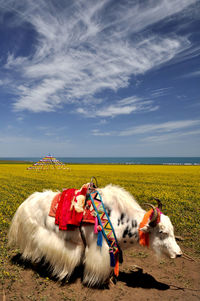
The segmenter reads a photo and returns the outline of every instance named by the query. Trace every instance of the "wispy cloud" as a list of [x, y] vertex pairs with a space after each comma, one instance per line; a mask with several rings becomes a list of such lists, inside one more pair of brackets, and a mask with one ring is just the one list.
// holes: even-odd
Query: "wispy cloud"
[[111, 132], [101, 132], [97, 129], [95, 129], [91, 131], [91, 134], [94, 136], [111, 136], [114, 134]]
[[141, 140], [141, 141], [153, 143], [164, 142], [169, 142], [167, 141], [172, 140], [176, 141], [181, 139], [185, 137], [198, 136], [200, 135], [200, 129], [195, 129], [197, 130], [189, 131], [187, 130], [183, 132], [171, 132], [167, 134], [160, 134], [153, 136], [146, 137], [142, 139]]
[[181, 77], [183, 78], [189, 78], [196, 77], [200, 77], [200, 70], [196, 70], [198, 71], [194, 71], [186, 74]]
[[[130, 1], [115, 1], [103, 0], [98, 2], [90, 1], [55, 2], [38, 0], [38, 2], [10, 0], [6, 1], [0, 0], [0, 6], [6, 11], [11, 11], [15, 13], [15, 24], [29, 22], [35, 31], [36, 37], [36, 43], [32, 46], [33, 52], [27, 57], [19, 56], [15, 53], [8, 53], [7, 62], [4, 66], [8, 71], [15, 71], [16, 77], [13, 86], [17, 92], [17, 99], [14, 104], [14, 109], [19, 111], [26, 110], [37, 112], [54, 110], [66, 103], [75, 103], [85, 101], [89, 98], [94, 100], [99, 92], [109, 89], [115, 91], [128, 86], [131, 76], [142, 74], [173, 59], [182, 52], [191, 48], [192, 44], [187, 36], [172, 34], [162, 36], [158, 34], [148, 33], [144, 30], [157, 22], [173, 16], [198, 1], [194, 0], [169, 0], [149, 1], [144, 6], [140, 2], [136, 4]], [[130, 114], [139, 108], [134, 103], [120, 106], [118, 102], [117, 107], [112, 105], [103, 108], [95, 115], [101, 117], [116, 116], [120, 114]], [[85, 114], [85, 109], [78, 108], [77, 113]]]
[[157, 124], [148, 124], [134, 127], [120, 132], [119, 135], [122, 136], [130, 136], [136, 134], [144, 134], [161, 133], [165, 133], [175, 131], [177, 132], [179, 130], [192, 127], [195, 126], [200, 125], [200, 120], [183, 120], [179, 121], [173, 121]]
[[155, 142], [167, 140], [176, 138], [180, 138], [184, 136], [197, 135], [200, 133], [200, 120], [181, 120], [179, 121], [173, 121], [161, 123], [148, 124], [137, 126], [121, 131], [112, 130], [110, 131], [104, 132], [97, 129], [92, 130], [92, 135], [97, 136], [121, 136], [119, 137], [138, 136], [140, 139], [140, 141], [151, 142]]
[[88, 112], [87, 108], [80, 107], [75, 111], [77, 112], [91, 118], [97, 117], [115, 117], [119, 115], [128, 115], [132, 113], [141, 111], [146, 112], [154, 111], [158, 109], [159, 108], [158, 106], [153, 104], [153, 101], [145, 101], [137, 97], [133, 96], [134, 97], [130, 97], [122, 99], [118, 101], [111, 105], [109, 105], [98, 107], [91, 108]]
[[162, 88], [151, 91], [151, 96], [155, 98], [164, 96], [169, 94], [169, 93], [172, 89], [172, 87], [168, 87], [166, 88]]

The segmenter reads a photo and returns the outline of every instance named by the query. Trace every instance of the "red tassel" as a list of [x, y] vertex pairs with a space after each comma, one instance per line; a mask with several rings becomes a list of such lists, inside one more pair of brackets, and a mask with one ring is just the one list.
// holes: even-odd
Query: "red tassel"
[[119, 258], [118, 253], [115, 259], [115, 264], [114, 273], [117, 278], [119, 275]]
[[98, 232], [98, 228], [97, 230], [98, 224], [98, 220], [96, 216], [95, 218], [95, 222], [94, 229], [94, 233], [97, 234]]

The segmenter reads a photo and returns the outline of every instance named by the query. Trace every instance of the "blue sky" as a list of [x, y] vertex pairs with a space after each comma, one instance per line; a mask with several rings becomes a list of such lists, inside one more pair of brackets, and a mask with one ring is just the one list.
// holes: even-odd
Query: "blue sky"
[[103, 0], [99, 1], [75, 0], [0, 0], [0, 157], [43, 156], [50, 153], [56, 156], [194, 156], [200, 156], [200, 2], [196, 0], [129, 0], [117, 1]]

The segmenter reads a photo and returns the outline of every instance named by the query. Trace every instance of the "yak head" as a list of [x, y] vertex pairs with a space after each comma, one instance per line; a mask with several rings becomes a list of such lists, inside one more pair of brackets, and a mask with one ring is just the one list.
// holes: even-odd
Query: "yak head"
[[182, 256], [182, 252], [176, 241], [174, 234], [174, 229], [172, 224], [168, 216], [164, 215], [161, 211], [162, 206], [161, 202], [158, 200], [158, 207], [156, 208], [151, 204], [145, 204], [148, 205], [152, 208], [152, 213], [146, 225], [139, 229], [148, 236], [149, 246], [159, 255], [166, 255], [167, 257], [174, 258]]

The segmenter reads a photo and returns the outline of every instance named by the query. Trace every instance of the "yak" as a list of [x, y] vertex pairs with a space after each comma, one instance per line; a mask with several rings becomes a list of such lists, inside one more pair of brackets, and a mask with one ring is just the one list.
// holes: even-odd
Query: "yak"
[[[83, 225], [73, 231], [60, 231], [58, 225], [55, 224], [55, 219], [49, 215], [51, 203], [57, 193], [50, 190], [42, 192], [36, 192], [31, 195], [20, 205], [15, 214], [11, 223], [8, 237], [10, 246], [14, 245], [19, 248], [23, 259], [27, 259], [34, 263], [40, 262], [44, 258], [51, 268], [52, 274], [60, 280], [69, 278], [77, 266], [84, 265], [83, 278], [83, 284], [90, 286], [94, 286], [101, 285], [107, 282], [113, 269], [110, 266], [109, 247], [104, 238], [101, 248], [97, 244], [97, 236], [94, 232], [94, 226], [90, 225]], [[148, 233], [149, 237], [149, 245], [158, 255], [165, 255], [171, 258], [175, 258], [181, 256], [182, 252], [175, 239], [173, 226], [168, 216], [161, 213], [159, 223], [155, 223], [158, 212], [154, 206], [150, 205], [153, 209], [153, 213], [151, 217], [143, 227], [139, 229], [146, 211], [141, 207], [130, 193], [121, 187], [110, 184], [105, 187], [98, 189], [110, 218], [113, 227], [121, 250], [134, 246], [135, 243], [139, 243], [139, 232]]]

